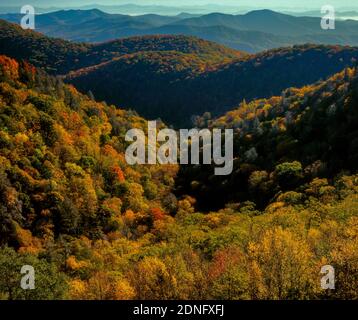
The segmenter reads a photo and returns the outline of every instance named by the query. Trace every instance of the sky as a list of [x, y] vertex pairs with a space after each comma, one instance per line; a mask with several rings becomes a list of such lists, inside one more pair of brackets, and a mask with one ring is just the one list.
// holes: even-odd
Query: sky
[[338, 9], [343, 7], [345, 10], [358, 8], [358, 1], [354, 0], [0, 0], [0, 6], [5, 6], [10, 7], [27, 4], [40, 7], [58, 7], [91, 5], [95, 3], [102, 5], [121, 5], [131, 3], [141, 5], [162, 5], [166, 6], [201, 5], [209, 4], [233, 6], [258, 8], [258, 7], [270, 9], [271, 8], [279, 8], [311, 10], [319, 10], [324, 5], [329, 4], [334, 6]]

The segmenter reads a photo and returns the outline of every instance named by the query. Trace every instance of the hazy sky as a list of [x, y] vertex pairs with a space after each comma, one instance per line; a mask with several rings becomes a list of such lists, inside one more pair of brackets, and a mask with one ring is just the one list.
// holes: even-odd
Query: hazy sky
[[336, 6], [338, 8], [343, 8], [347, 9], [352, 8], [357, 8], [358, 4], [357, 0], [0, 0], [0, 6], [15, 6], [25, 4], [31, 4], [35, 6], [47, 7], [54, 6], [64, 7], [65, 6], [76, 6], [92, 4], [111, 5], [132, 3], [146, 5], [150, 4], [178, 6], [185, 5], [201, 5], [210, 4], [251, 7], [278, 8], [297, 8], [310, 10], [311, 9], [319, 10], [322, 5], [329, 4]]

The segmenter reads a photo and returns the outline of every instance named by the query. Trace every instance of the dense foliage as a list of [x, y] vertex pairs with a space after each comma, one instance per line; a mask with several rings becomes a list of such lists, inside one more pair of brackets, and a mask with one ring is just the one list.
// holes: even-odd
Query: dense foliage
[[156, 36], [134, 37], [98, 44], [78, 44], [58, 39], [49, 38], [32, 31], [27, 31], [16, 25], [0, 20], [0, 53], [4, 54], [19, 60], [25, 59], [34, 65], [56, 75], [67, 75], [66, 80], [72, 83], [84, 93], [91, 91], [95, 98], [129, 109], [135, 109], [140, 115], [151, 119], [160, 118], [168, 124], [176, 126], [191, 126], [192, 117], [208, 111], [215, 117], [229, 111], [244, 99], [249, 100], [269, 97], [280, 94], [282, 90], [293, 86], [300, 87], [328, 77], [357, 62], [358, 48], [338, 46], [304, 45], [271, 50], [251, 56], [195, 37], [179, 36]]
[[128, 108], [133, 108], [147, 118], [160, 118], [167, 123], [183, 127], [191, 125], [191, 119], [193, 115], [200, 115], [206, 112], [211, 112], [213, 116], [220, 115], [236, 106], [243, 99], [251, 100], [257, 98], [264, 98], [280, 94], [282, 90], [293, 86], [298, 87], [306, 85], [327, 77], [341, 71], [344, 67], [354, 65], [358, 57], [358, 49], [349, 47], [308, 45], [289, 48], [281, 48], [242, 58], [228, 63], [216, 65], [212, 58], [208, 57], [204, 59], [193, 54], [174, 52], [167, 52], [155, 53], [149, 52], [127, 56], [103, 65], [74, 72], [67, 79], [83, 92], [91, 90], [96, 98]]
[[[0, 297], [6, 299], [242, 299], [292, 299], [357, 298], [358, 268], [358, 178], [354, 173], [357, 148], [354, 141], [357, 125], [357, 93], [356, 70], [349, 69], [325, 82], [301, 89], [289, 89], [280, 97], [244, 104], [237, 110], [218, 120], [215, 125], [235, 127], [237, 131], [238, 145], [245, 149], [245, 161], [238, 160], [237, 170], [232, 178], [239, 183], [238, 173], [249, 175], [250, 191], [246, 193], [246, 201], [229, 201], [224, 209], [203, 214], [197, 211], [196, 198], [188, 196], [176, 198], [172, 193], [177, 171], [176, 166], [128, 166], [122, 157], [125, 147], [124, 134], [130, 127], [145, 128], [146, 122], [134, 113], [96, 102], [55, 78], [49, 76], [25, 63], [19, 63], [5, 56], [0, 56], [0, 256]], [[19, 270], [22, 264], [32, 264], [37, 270], [37, 289], [30, 292], [19, 289]], [[336, 270], [336, 291], [325, 291], [320, 288], [321, 266], [332, 264]], [[342, 161], [330, 156], [341, 142], [341, 135], [349, 136], [349, 152], [342, 155]], [[331, 173], [333, 168], [337, 169], [352, 169], [329, 180], [314, 172]], [[258, 135], [271, 151], [265, 159]], [[327, 133], [323, 131], [321, 137], [316, 129], [331, 130], [324, 142], [319, 140]], [[202, 187], [199, 182], [188, 179], [193, 189]], [[305, 135], [315, 135], [294, 144], [290, 139], [299, 139]], [[269, 203], [262, 201], [271, 191], [275, 191]], [[311, 166], [307, 164], [322, 158], [322, 163]]]
[[[122, 102], [125, 107], [134, 109], [147, 118], [151, 119], [159, 117], [171, 124], [190, 124], [190, 116], [199, 106], [188, 100], [201, 93], [195, 91], [195, 87], [190, 88], [189, 83], [196, 76], [215, 68], [214, 60], [206, 58], [202, 58], [195, 54], [185, 53], [174, 51], [161, 52], [155, 51], [149, 51], [124, 56], [106, 63], [73, 72], [66, 77], [66, 81], [72, 83], [80, 90], [86, 92], [90, 90], [98, 100], [114, 103]], [[187, 110], [192, 107], [192, 111]]]
[[316, 178], [332, 178], [344, 172], [356, 172], [358, 168], [358, 85], [357, 68], [348, 68], [325, 81], [298, 89], [294, 88], [286, 89], [280, 96], [240, 103], [240, 107], [213, 121], [207, 115], [197, 119], [197, 126], [217, 128], [233, 128], [235, 133], [234, 152], [234, 173], [228, 177], [213, 177], [210, 169], [182, 167], [183, 179], [178, 179], [178, 188], [196, 197], [199, 205], [203, 205], [205, 209], [219, 208], [226, 203], [247, 200], [252, 200], [263, 208], [283, 192], [292, 191], [302, 192], [302, 185]]
[[90, 44], [74, 43], [60, 39], [50, 38], [31, 30], [24, 30], [19, 26], [0, 19], [0, 53], [14, 58], [18, 60], [26, 60], [37, 67], [41, 67], [49, 73], [64, 75], [71, 71], [86, 67], [93, 66], [113, 59], [128, 54], [144, 51], [176, 51], [191, 54], [196, 54], [202, 59], [210, 58], [208, 62], [216, 64], [226, 62], [244, 55], [243, 53], [203, 40], [194, 37], [178, 36], [152, 36], [127, 38], [99, 44]]

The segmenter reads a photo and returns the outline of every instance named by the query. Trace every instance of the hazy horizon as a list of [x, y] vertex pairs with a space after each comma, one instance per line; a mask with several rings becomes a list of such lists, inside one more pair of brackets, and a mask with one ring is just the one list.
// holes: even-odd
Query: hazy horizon
[[200, 6], [209, 8], [214, 6], [223, 8], [228, 7], [242, 9], [274, 9], [300, 11], [320, 10], [323, 5], [329, 4], [334, 6], [339, 10], [358, 10], [358, 4], [352, 6], [352, 0], [293, 0], [289, 1], [283, 0], [258, 0], [254, 1], [246, 0], [178, 0], [96, 0], [34, 0], [14, 0], [10, 1], [4, 0], [0, 4], [1, 7], [14, 7], [28, 4], [44, 8], [56, 7], [61, 8], [69, 8], [85, 6], [110, 6], [134, 4], [144, 6], [149, 5], [153, 5], [171, 7], [193, 7]]

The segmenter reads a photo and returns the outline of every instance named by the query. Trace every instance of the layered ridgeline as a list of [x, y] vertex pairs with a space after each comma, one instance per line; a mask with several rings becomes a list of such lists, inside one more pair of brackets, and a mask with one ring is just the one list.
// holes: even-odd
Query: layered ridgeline
[[358, 49], [353, 47], [306, 45], [271, 50], [252, 56], [198, 38], [181, 36], [152, 36], [127, 38], [97, 45], [77, 44], [58, 39], [48, 38], [36, 32], [26, 31], [15, 25], [2, 21], [0, 31], [0, 52], [18, 59], [26, 59], [36, 66], [40, 67], [54, 74], [68, 74], [65, 80], [72, 83], [84, 93], [91, 91], [97, 100], [102, 100], [130, 109], [134, 109], [147, 118], [152, 119], [160, 118], [169, 124], [177, 126], [190, 126], [192, 117], [209, 111], [214, 116], [220, 115], [234, 107], [244, 99], [249, 100], [277, 95], [283, 90], [291, 86], [298, 87], [312, 83], [340, 71], [345, 67], [355, 65], [358, 55]]
[[28, 61], [37, 67], [40, 67], [52, 74], [57, 74], [64, 75], [71, 71], [86, 67], [93, 66], [113, 59], [128, 54], [145, 51], [175, 51], [187, 54], [193, 54], [199, 58], [205, 63], [214, 65], [226, 62], [242, 57], [246, 54], [220, 45], [193, 37], [177, 36], [158, 36], [136, 37], [122, 39], [95, 45], [78, 43], [74, 43], [60, 39], [47, 37], [37, 32], [30, 30], [24, 30], [19, 26], [0, 19], [0, 53], [13, 57], [20, 60], [23, 59]]
[[[235, 172], [229, 181], [217, 181], [219, 192], [212, 194], [214, 178], [205, 180], [205, 171], [188, 182], [187, 193], [205, 188], [204, 181], [212, 200], [223, 202], [221, 190], [226, 189], [231, 196], [236, 192], [252, 202], [236, 202], [217, 212], [203, 214], [195, 210], [195, 198], [186, 196], [178, 199], [172, 194], [177, 168], [170, 166], [128, 166], [124, 159], [124, 133], [132, 127], [145, 129], [146, 122], [135, 114], [96, 102], [78, 93], [74, 88], [25, 64], [0, 55], [0, 299], [279, 299], [357, 299], [357, 264], [358, 228], [358, 176], [340, 175], [333, 181], [315, 177], [330, 171], [334, 162], [336, 170], [353, 168], [356, 163], [357, 94], [356, 71], [350, 69], [326, 82], [300, 90], [290, 89], [281, 97], [252, 102], [216, 121], [215, 125], [235, 127], [245, 153], [245, 164], [238, 158]], [[32, 265], [36, 271], [36, 290], [22, 290], [19, 285], [22, 276], [20, 270], [23, 265]], [[320, 270], [326, 263], [335, 266], [336, 290], [322, 290]], [[250, 174], [250, 190], [243, 196], [241, 175]], [[271, 190], [276, 192], [269, 206], [263, 208], [262, 197], [267, 197]], [[302, 158], [304, 153], [308, 158], [303, 164], [283, 162]], [[266, 148], [268, 163], [263, 163], [265, 157], [260, 148]], [[338, 150], [343, 158], [334, 156]], [[273, 174], [268, 168], [276, 166]], [[262, 210], [255, 209], [255, 202]]]
[[189, 194], [198, 199], [198, 207], [207, 210], [221, 207], [226, 204], [250, 200], [263, 207], [274, 201], [288, 199], [294, 203], [303, 203], [310, 198], [303, 194], [308, 190], [304, 183], [316, 178], [315, 183], [310, 192], [320, 192], [329, 195], [330, 190], [325, 179], [333, 179], [344, 172], [358, 172], [358, 76], [356, 68], [349, 68], [325, 80], [299, 89], [291, 88], [284, 91], [281, 96], [241, 103], [238, 108], [215, 120], [204, 117], [197, 119], [197, 126], [216, 128], [233, 128], [235, 133], [234, 152], [234, 173], [228, 177], [213, 176], [204, 167], [182, 168], [181, 177], [177, 180], [179, 193]]
[[190, 126], [193, 115], [201, 115], [205, 112], [211, 112], [213, 117], [219, 115], [231, 109], [244, 99], [249, 100], [277, 95], [283, 90], [292, 86], [301, 86], [312, 83], [325, 78], [341, 70], [346, 66], [354, 65], [358, 57], [358, 49], [349, 47], [306, 45], [273, 50], [214, 67], [203, 63], [198, 57], [178, 52], [146, 52], [125, 56], [92, 68], [83, 69], [69, 74], [65, 81], [72, 83], [80, 90], [84, 92], [91, 90], [97, 99], [121, 105], [127, 108], [133, 108], [147, 118], [160, 118], [166, 122], [178, 126]]
[[[254, 53], [264, 50], [285, 46], [310, 42], [324, 44], [358, 45], [357, 39], [358, 31], [358, 22], [353, 20], [337, 20], [335, 30], [322, 30], [321, 25], [321, 13], [315, 17], [294, 16], [267, 10], [257, 10], [244, 14], [234, 15], [219, 13], [213, 13], [195, 16], [185, 14], [174, 16], [164, 16], [152, 14], [134, 16], [118, 14], [109, 14], [96, 9], [91, 10], [64, 10], [38, 15], [36, 19], [36, 26], [37, 30], [49, 36], [62, 38], [73, 41], [90, 42], [101, 42], [129, 36], [138, 36], [158, 34], [187, 35], [195, 36], [222, 44], [229, 47]], [[0, 18], [16, 23], [20, 23], [22, 15], [18, 14], [0, 15]]]

